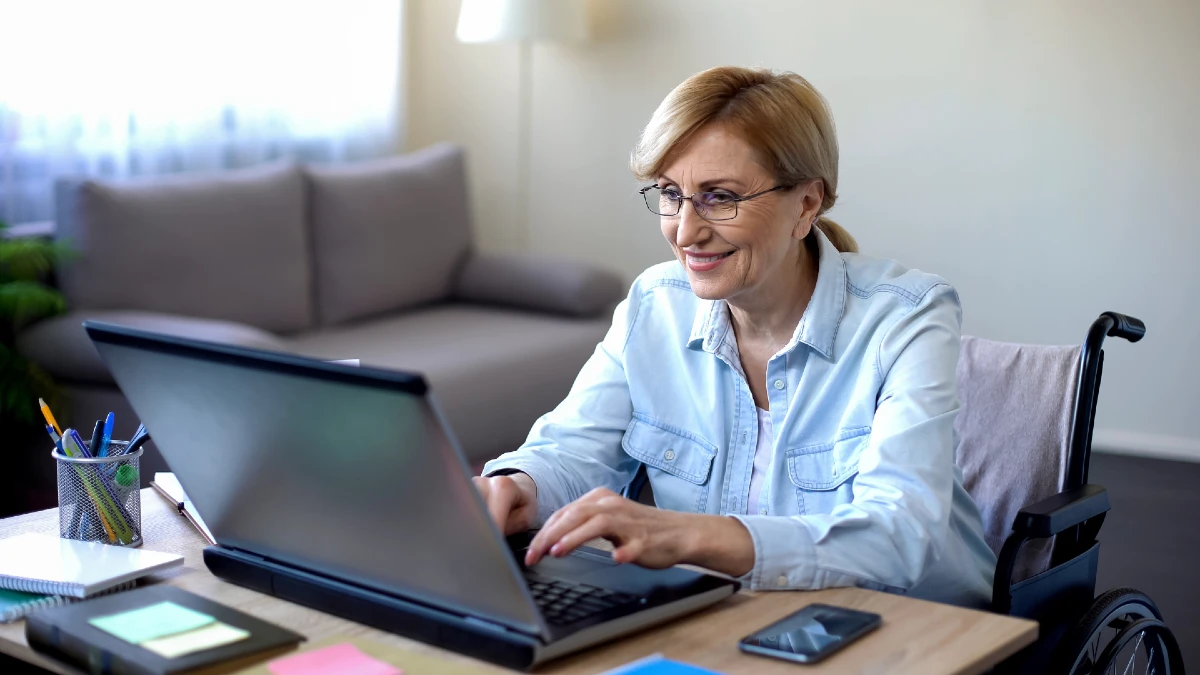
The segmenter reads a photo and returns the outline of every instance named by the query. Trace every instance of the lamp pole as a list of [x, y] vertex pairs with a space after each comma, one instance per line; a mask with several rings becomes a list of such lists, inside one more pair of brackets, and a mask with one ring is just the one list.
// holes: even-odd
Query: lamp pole
[[532, 105], [532, 40], [528, 38], [519, 40], [518, 73], [517, 190], [516, 221], [514, 230], [515, 242], [520, 248], [527, 249], [532, 244], [532, 229], [530, 221], [532, 132], [531, 127]]

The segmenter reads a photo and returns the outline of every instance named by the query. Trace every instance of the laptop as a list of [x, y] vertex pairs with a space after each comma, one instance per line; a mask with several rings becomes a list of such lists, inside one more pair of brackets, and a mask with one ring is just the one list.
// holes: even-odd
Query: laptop
[[421, 375], [325, 362], [298, 356], [209, 343], [88, 321], [83, 327], [218, 544], [205, 550], [204, 561], [215, 576], [268, 594], [520, 670], [706, 607], [738, 591], [737, 581], [681, 568], [654, 570], [615, 563], [608, 552], [584, 547], [564, 558], [548, 558], [528, 569], [523, 562], [529, 534], [505, 538], [492, 521], [472, 482], [470, 470]]

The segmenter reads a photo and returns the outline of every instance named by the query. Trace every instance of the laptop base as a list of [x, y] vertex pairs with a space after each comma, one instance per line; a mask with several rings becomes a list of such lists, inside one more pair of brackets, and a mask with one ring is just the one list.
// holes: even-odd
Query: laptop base
[[203, 553], [204, 563], [214, 575], [237, 585], [452, 651], [514, 669], [527, 670], [534, 665], [541, 642], [534, 637], [515, 632], [484, 621], [466, 618], [333, 579], [312, 574], [249, 554], [220, 547], [207, 547]]

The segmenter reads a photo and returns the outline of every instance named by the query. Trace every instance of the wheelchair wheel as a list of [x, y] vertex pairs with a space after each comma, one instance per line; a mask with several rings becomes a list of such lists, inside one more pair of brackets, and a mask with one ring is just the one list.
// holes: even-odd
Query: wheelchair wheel
[[1067, 632], [1055, 653], [1049, 673], [1076, 675], [1134, 675], [1183, 675], [1184, 668], [1178, 644], [1170, 630], [1163, 624], [1161, 614], [1154, 602], [1146, 595], [1132, 588], [1119, 588], [1107, 592], [1095, 599], [1088, 612]]

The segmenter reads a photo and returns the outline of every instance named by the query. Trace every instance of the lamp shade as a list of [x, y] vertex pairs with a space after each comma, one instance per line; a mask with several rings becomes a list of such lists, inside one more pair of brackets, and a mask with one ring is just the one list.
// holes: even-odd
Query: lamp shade
[[462, 0], [456, 34], [459, 42], [470, 43], [507, 42], [531, 40], [574, 41], [586, 41], [589, 32], [586, 0]]

